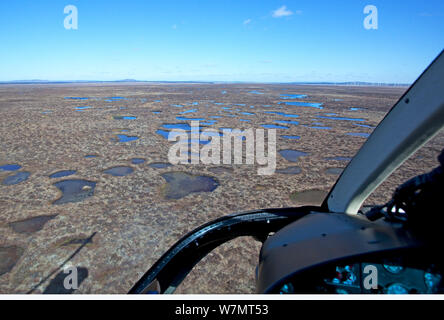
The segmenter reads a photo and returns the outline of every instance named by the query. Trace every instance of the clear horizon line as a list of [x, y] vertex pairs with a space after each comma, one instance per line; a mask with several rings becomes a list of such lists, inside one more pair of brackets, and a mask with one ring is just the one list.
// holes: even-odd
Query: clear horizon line
[[34, 83], [36, 84], [76, 83], [112, 83], [135, 82], [158, 83], [195, 83], [218, 84], [237, 84], [241, 83], [246, 84], [303, 84], [307, 85], [311, 84], [316, 85], [316, 84], [335, 85], [346, 85], [346, 84], [381, 86], [409, 86], [413, 83], [391, 82], [383, 82], [361, 81], [231, 81], [209, 80], [204, 81], [202, 80], [145, 80], [129, 79], [107, 80], [55, 80], [33, 79], [23, 79], [21, 80], [14, 80], [0, 81], [0, 84], [30, 84]]

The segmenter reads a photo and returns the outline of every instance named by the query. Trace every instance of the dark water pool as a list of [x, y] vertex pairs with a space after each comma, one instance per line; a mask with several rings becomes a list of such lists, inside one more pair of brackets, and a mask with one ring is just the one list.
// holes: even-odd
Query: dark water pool
[[181, 117], [179, 116], [175, 118], [180, 121], [203, 121], [206, 119], [204, 118], [193, 118]]
[[249, 91], [248, 93], [252, 94], [263, 95], [264, 93], [259, 91], [253, 90], [254, 91]]
[[278, 169], [274, 172], [281, 174], [286, 174], [291, 175], [300, 174], [302, 171], [300, 167], [299, 167], [293, 166], [295, 167], [289, 167], [282, 169]]
[[96, 187], [96, 183], [91, 181], [84, 180], [78, 179], [74, 179], [70, 180], [66, 180], [58, 182], [54, 184], [62, 193], [62, 197], [53, 202], [54, 205], [59, 205], [67, 203], [71, 203], [80, 202], [89, 197], [93, 196], [95, 187]]
[[316, 108], [319, 109], [323, 109], [323, 103], [319, 103], [303, 102], [289, 102], [285, 101], [287, 102], [280, 102], [279, 104], [283, 103], [284, 104], [290, 106], [308, 107]]
[[0, 167], [0, 171], [16, 171], [22, 168], [21, 167], [21, 166], [17, 164], [9, 164], [1, 166]]
[[307, 97], [307, 95], [303, 94], [282, 94], [279, 96], [283, 99], [302, 99]]
[[130, 136], [122, 134], [117, 134], [118, 142], [120, 142], [122, 143], [135, 141], [139, 139], [139, 137], [135, 136]]
[[161, 169], [173, 166], [170, 163], [156, 162], [155, 163], [151, 163], [150, 162], [149, 167], [157, 169]]
[[131, 163], [134, 164], [143, 164], [146, 160], [142, 158], [133, 158], [132, 160], [131, 158]]
[[207, 176], [202, 176], [194, 175], [184, 172], [169, 172], [161, 175], [167, 182], [163, 188], [163, 192], [166, 199], [179, 199], [184, 197], [192, 193], [203, 192], [212, 192], [217, 188], [219, 184], [217, 180], [211, 177]]
[[280, 156], [284, 157], [287, 161], [293, 162], [297, 162], [299, 159], [299, 157], [306, 156], [309, 154], [298, 150], [285, 149], [287, 150], [282, 150], [278, 152], [282, 155]]
[[135, 120], [138, 118], [135, 116], [114, 116], [113, 118], [116, 120]]
[[25, 234], [31, 234], [36, 232], [42, 230], [45, 224], [51, 220], [57, 217], [57, 215], [44, 215], [42, 216], [38, 216], [10, 223], [9, 225], [15, 232]]
[[178, 113], [180, 114], [184, 114], [193, 113], [197, 111], [199, 109], [191, 109]]
[[110, 174], [110, 175], [119, 177], [128, 175], [134, 172], [134, 169], [130, 167], [124, 166], [115, 166], [117, 167], [113, 167], [104, 171], [105, 174]]
[[31, 173], [27, 172], [23, 171], [24, 172], [17, 172], [16, 174], [9, 176], [4, 179], [3, 178], [2, 184], [8, 186], [18, 184], [25, 181], [29, 178], [30, 174]]
[[76, 171], [74, 170], [62, 170], [64, 171], [59, 171], [50, 175], [49, 177], [52, 178], [59, 178], [72, 175], [76, 173]]
[[93, 108], [90, 106], [78, 106], [80, 107], [76, 107], [76, 111], [81, 111]]
[[363, 138], [367, 138], [371, 135], [368, 133], [346, 133], [346, 135], [359, 137]]

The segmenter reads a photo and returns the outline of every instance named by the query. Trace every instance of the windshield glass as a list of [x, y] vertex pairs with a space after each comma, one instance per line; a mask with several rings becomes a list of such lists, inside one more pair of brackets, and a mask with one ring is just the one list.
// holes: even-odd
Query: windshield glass
[[364, 207], [370, 207], [379, 204], [387, 203], [392, 197], [395, 190], [398, 186], [412, 178], [422, 174], [431, 172], [434, 169], [440, 166], [438, 159], [438, 157], [444, 149], [444, 130], [440, 130], [438, 134], [416, 152], [386, 179], [367, 199], [364, 203]]
[[[206, 222], [231, 213], [264, 208], [278, 208], [320, 204], [352, 158], [393, 105], [441, 50], [444, 26], [442, 1], [388, 1], [375, 6], [361, 1], [290, 1], [286, 3], [238, 1], [74, 1], [70, 3], [19, 0], [0, 3], [0, 172], [0, 293], [126, 293], [149, 267], [182, 236]], [[253, 293], [255, 288], [255, 269], [261, 244], [251, 238], [241, 238], [225, 244], [208, 255], [176, 291], [180, 293]], [[367, 200], [366, 204], [386, 203], [397, 184], [437, 166], [436, 156], [444, 145], [442, 133], [403, 166]], [[65, 289], [63, 271], [70, 267], [78, 269], [79, 285], [77, 289]]]

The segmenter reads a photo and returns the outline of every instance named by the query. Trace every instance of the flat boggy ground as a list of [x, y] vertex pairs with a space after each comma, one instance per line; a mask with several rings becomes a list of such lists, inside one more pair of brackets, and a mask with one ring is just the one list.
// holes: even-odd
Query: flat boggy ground
[[[231, 213], [262, 208], [297, 206], [310, 202], [318, 202], [333, 185], [347, 161], [330, 159], [337, 157], [351, 158], [406, 88], [240, 84], [216, 84], [101, 83], [89, 84], [0, 85], [0, 165], [17, 164], [19, 169], [0, 170], [0, 293], [22, 293], [63, 292], [60, 283], [61, 266], [78, 266], [81, 283], [76, 293], [126, 293], [149, 267], [172, 245], [185, 234], [208, 221]], [[151, 163], [166, 163], [170, 142], [156, 132], [163, 124], [190, 123], [175, 117], [200, 118], [217, 121], [206, 126], [213, 128], [260, 128], [264, 124], [284, 125], [289, 129], [277, 129], [277, 150], [295, 150], [307, 153], [292, 163], [277, 153], [277, 169], [299, 167], [292, 174], [276, 173], [270, 176], [257, 175], [257, 165], [179, 165], [156, 168]], [[241, 238], [220, 247], [199, 263], [176, 292], [183, 293], [252, 293], [255, 289], [254, 272], [261, 244], [250, 238]], [[444, 142], [442, 134], [419, 151], [367, 200], [368, 205], [387, 201], [396, 186], [407, 179], [437, 166], [436, 157]], [[210, 177], [218, 186], [212, 191], [190, 193], [177, 199], [168, 198], [166, 190], [171, 187], [162, 175], [171, 172], [184, 172], [192, 176]], [[72, 179], [88, 181], [78, 202], [57, 201], [62, 195], [56, 183]], [[284, 102], [303, 102], [322, 103], [322, 108], [288, 105]], [[104, 171], [115, 167], [131, 167], [117, 170], [128, 175], [114, 176]], [[52, 178], [52, 174], [65, 170], [74, 170], [74, 175]], [[28, 171], [29, 177], [21, 182], [11, 176]], [[118, 134], [134, 138], [127, 142], [119, 142]], [[300, 139], [286, 139], [281, 135], [300, 136]], [[133, 164], [133, 158], [142, 158], [145, 162]], [[291, 120], [299, 122], [286, 124], [274, 121]], [[298, 99], [283, 95], [307, 95]], [[286, 117], [279, 113], [291, 114], [299, 117]]]

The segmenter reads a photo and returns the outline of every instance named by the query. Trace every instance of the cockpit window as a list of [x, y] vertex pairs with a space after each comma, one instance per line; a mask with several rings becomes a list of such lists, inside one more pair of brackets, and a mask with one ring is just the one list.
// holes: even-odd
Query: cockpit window
[[[265, 208], [281, 208], [320, 205], [343, 171], [382, 119], [442, 48], [442, 1], [411, 1], [401, 4], [395, 1], [378, 5], [324, 1], [290, 1], [283, 3], [256, 1], [128, 1], [17, 1], [0, 1], [0, 213], [0, 293], [127, 293], [144, 272], [182, 236], [208, 221], [234, 213]], [[252, 238], [240, 238], [217, 249], [199, 263], [177, 291], [185, 293], [252, 293], [260, 242]], [[437, 166], [436, 156], [444, 146], [443, 132], [420, 150], [369, 198], [365, 204], [380, 204], [387, 201], [396, 187], [405, 180]], [[66, 274], [77, 273], [76, 286], [66, 286]]]

